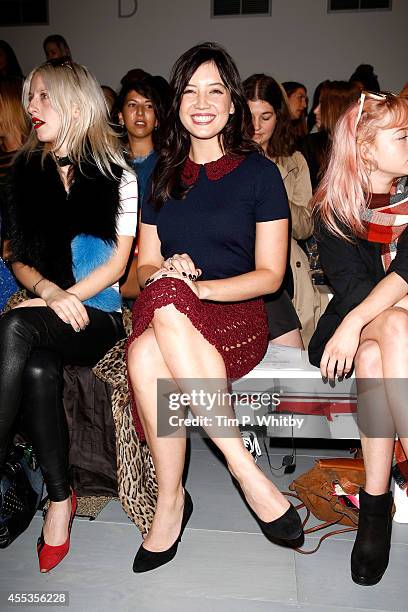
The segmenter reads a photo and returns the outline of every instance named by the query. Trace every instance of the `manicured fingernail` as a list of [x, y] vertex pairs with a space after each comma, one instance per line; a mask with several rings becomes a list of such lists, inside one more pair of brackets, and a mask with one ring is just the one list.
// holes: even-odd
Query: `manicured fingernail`
[[193, 278], [192, 274], [188, 274], [188, 278], [191, 280], [193, 280]]
[[167, 274], [163, 273], [162, 276], [163, 277], [167, 277]]
[[194, 281], [198, 278], [197, 277], [196, 275], [192, 275], [194, 276], [192, 277]]
[[81, 330], [78, 326], [75, 330], [76, 332], [80, 332]]
[[187, 277], [187, 274], [184, 272], [182, 272], [182, 276], [185, 277]]

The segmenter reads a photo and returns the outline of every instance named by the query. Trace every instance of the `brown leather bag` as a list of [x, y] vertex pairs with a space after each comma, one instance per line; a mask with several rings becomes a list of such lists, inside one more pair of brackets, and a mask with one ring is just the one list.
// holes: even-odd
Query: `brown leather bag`
[[357, 494], [359, 490], [365, 483], [365, 473], [362, 459], [335, 458], [331, 459], [318, 460], [314, 467], [294, 480], [288, 488], [296, 494], [290, 493], [286, 494], [297, 499], [302, 502], [295, 508], [300, 509], [305, 507], [307, 512], [306, 518], [303, 522], [304, 528], [311, 514], [323, 522], [316, 526], [305, 529], [305, 535], [318, 531], [336, 524], [346, 525], [348, 527], [324, 534], [320, 539], [318, 544], [313, 550], [307, 551], [296, 549], [300, 553], [307, 554], [316, 553], [324, 539], [336, 534], [355, 531], [358, 525], [358, 511], [343, 505], [333, 493], [334, 484], [338, 483], [347, 494]]

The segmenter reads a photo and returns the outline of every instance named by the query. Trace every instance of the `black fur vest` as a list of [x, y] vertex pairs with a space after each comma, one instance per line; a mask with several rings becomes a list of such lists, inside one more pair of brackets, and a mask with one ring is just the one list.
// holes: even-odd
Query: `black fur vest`
[[[17, 157], [10, 176], [10, 185], [8, 203], [11, 261], [18, 261], [35, 268], [45, 277], [65, 289], [74, 284], [72, 266], [71, 241], [77, 234], [89, 234], [112, 244], [116, 239], [116, 225], [118, 213], [120, 209], [119, 196], [119, 181], [104, 176], [96, 166], [88, 163], [82, 165], [82, 172], [75, 168], [73, 181], [67, 195], [61, 180], [55, 161], [48, 155], [41, 166], [41, 153], [35, 152], [28, 157], [24, 154]], [[113, 173], [120, 179], [122, 172], [121, 167], [113, 166]]]

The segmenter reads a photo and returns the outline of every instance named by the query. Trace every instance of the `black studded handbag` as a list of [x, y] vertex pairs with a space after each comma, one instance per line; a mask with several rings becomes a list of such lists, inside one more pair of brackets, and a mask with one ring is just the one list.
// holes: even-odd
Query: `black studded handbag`
[[0, 480], [0, 548], [6, 548], [28, 527], [42, 499], [43, 487], [43, 480], [40, 468], [37, 464], [33, 450], [30, 445], [22, 443], [17, 444], [13, 443], [7, 456]]

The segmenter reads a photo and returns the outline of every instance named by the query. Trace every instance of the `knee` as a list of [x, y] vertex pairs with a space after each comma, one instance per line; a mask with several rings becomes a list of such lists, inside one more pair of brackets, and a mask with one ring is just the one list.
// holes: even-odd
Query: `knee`
[[24, 375], [26, 385], [39, 385], [41, 387], [50, 383], [62, 383], [62, 362], [58, 355], [50, 351], [33, 351], [26, 365]]
[[7, 339], [14, 337], [21, 329], [24, 324], [24, 316], [23, 309], [18, 308], [9, 311], [0, 317], [0, 343], [2, 346], [6, 343]]
[[128, 349], [127, 356], [127, 365], [130, 378], [134, 392], [142, 391], [149, 383], [156, 380], [157, 376], [158, 355], [157, 357], [158, 347], [153, 333], [144, 337], [139, 337], [132, 343]]
[[406, 343], [408, 340], [408, 311], [399, 307], [394, 307], [385, 311], [382, 316], [383, 330], [383, 338], [392, 343]]
[[186, 317], [176, 308], [174, 304], [169, 304], [155, 310], [154, 315], [152, 322], [153, 327], [157, 326], [171, 328], [177, 327], [185, 321]]
[[372, 340], [367, 340], [360, 345], [356, 354], [354, 361], [357, 375], [361, 377], [365, 376], [368, 377], [378, 376], [382, 369], [381, 352], [378, 343]]

